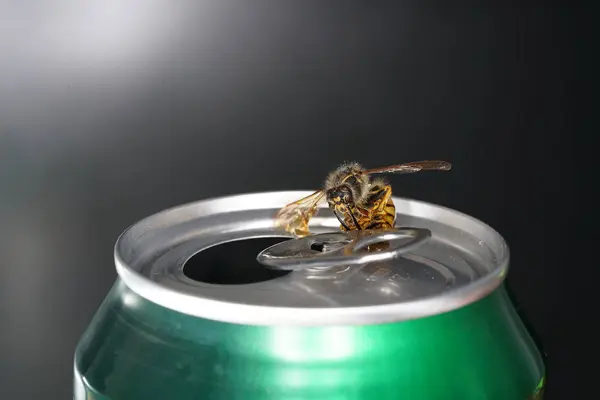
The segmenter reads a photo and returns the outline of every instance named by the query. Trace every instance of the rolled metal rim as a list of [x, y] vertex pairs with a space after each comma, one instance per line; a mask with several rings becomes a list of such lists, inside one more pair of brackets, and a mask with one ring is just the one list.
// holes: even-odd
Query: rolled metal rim
[[234, 303], [203, 297], [200, 291], [193, 293], [180, 291], [161, 285], [147, 277], [123, 260], [131, 254], [121, 254], [123, 244], [134, 239], [141, 229], [151, 229], [162, 221], [172, 218], [185, 221], [211, 214], [208, 210], [225, 213], [247, 210], [246, 204], [252, 204], [257, 208], [267, 209], [276, 208], [308, 195], [313, 191], [277, 191], [226, 196], [193, 202], [161, 211], [137, 222], [125, 230], [116, 241], [114, 253], [115, 265], [120, 280], [138, 295], [163, 307], [196, 317], [231, 323], [270, 326], [276, 325], [301, 326], [362, 325], [397, 322], [431, 316], [458, 309], [482, 299], [501, 285], [509, 269], [509, 248], [500, 234], [483, 222], [473, 217], [449, 208], [416, 200], [396, 197], [392, 198], [398, 211], [407, 211], [412, 215], [456, 223], [468, 227], [476, 238], [481, 234], [494, 243], [495, 264], [485, 275], [459, 288], [454, 288], [435, 296], [397, 303], [381, 305], [320, 308], [296, 307], [279, 307]]

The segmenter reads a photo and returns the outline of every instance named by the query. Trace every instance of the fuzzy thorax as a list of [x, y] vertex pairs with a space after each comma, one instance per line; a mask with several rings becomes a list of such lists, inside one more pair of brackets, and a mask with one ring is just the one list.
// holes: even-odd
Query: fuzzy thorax
[[363, 167], [356, 162], [347, 162], [342, 165], [330, 173], [328, 175], [324, 183], [324, 190], [327, 191], [345, 184], [349, 187], [352, 193], [354, 201], [357, 206], [363, 206], [368, 197], [369, 192], [376, 187], [382, 187], [386, 185], [385, 181], [381, 178], [372, 179], [367, 175], [363, 174]]

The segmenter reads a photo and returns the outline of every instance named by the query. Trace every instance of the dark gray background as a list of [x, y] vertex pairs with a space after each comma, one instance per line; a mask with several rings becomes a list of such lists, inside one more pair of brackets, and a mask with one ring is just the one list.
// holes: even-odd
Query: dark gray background
[[0, 330], [0, 398], [71, 398], [72, 350], [115, 278], [112, 256], [113, 241], [130, 223], [167, 207], [207, 197], [253, 191], [318, 188], [326, 171], [345, 160], [355, 159], [370, 167], [422, 159], [444, 159], [454, 163], [451, 173], [426, 173], [392, 178], [395, 194], [442, 204], [478, 217], [502, 232], [511, 247], [513, 263], [509, 281], [548, 354], [549, 379], [548, 399], [576, 398], [586, 388], [575, 362], [587, 342], [572, 308], [584, 304], [590, 280], [573, 273], [578, 257], [559, 245], [569, 243], [569, 232], [590, 226], [587, 219], [581, 223], [574, 136], [582, 127], [576, 88], [579, 65], [579, 11], [565, 8], [419, 7], [400, 2], [323, 2], [203, 1], [196, 5], [165, 1], [108, 0], [95, 2], [65, 1], [53, 5], [23, 1], [7, 3], [0, 9]]

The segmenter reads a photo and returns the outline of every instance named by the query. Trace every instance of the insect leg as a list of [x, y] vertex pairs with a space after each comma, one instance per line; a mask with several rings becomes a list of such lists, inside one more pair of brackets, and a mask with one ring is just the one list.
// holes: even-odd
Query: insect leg
[[333, 210], [334, 213], [337, 218], [341, 224], [343, 228], [347, 230], [348, 231], [350, 231], [350, 228], [346, 225], [344, 220], [342, 216], [337, 210]]
[[348, 211], [351, 216], [352, 219], [355, 226], [357, 230], [361, 230], [361, 228], [357, 220], [352, 211], [352, 209], [348, 208]]
[[[383, 210], [386, 206], [392, 194], [391, 185], [387, 185], [380, 189], [381, 190], [377, 193], [377, 197], [381, 197], [381, 200], [377, 207], [378, 212], [379, 211]], [[381, 192], [384, 192], [384, 195], [380, 195]]]

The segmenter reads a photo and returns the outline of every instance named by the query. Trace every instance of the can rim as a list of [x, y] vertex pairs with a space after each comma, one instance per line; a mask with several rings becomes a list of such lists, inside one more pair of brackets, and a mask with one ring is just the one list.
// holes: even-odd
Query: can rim
[[[259, 192], [222, 196], [190, 202], [163, 210], [144, 218], [129, 226], [117, 239], [114, 249], [115, 266], [120, 280], [135, 293], [149, 301], [170, 309], [196, 317], [232, 323], [251, 325], [326, 326], [351, 324], [361, 325], [396, 322], [426, 317], [452, 311], [464, 307], [481, 299], [489, 294], [502, 284], [508, 271], [510, 258], [508, 245], [500, 234], [490, 226], [476, 218], [448, 207], [403, 197], [392, 197], [399, 211], [403, 205], [461, 219], [491, 235], [493, 241], [498, 244], [500, 250], [494, 266], [490, 271], [481, 277], [461, 287], [454, 288], [432, 297], [415, 299], [399, 303], [347, 307], [315, 308], [266, 306], [234, 303], [202, 297], [195, 294], [186, 293], [161, 285], [136, 271], [124, 261], [119, 252], [119, 248], [127, 234], [134, 229], [158, 216], [185, 210], [192, 207], [198, 211], [216, 204], [226, 203], [231, 211], [248, 209], [239, 205], [251, 199], [255, 202], [259, 198], [270, 201], [281, 200], [279, 204], [283, 206], [286, 199], [303, 197], [314, 191], [283, 191]], [[263, 208], [272, 208], [266, 204]]]

